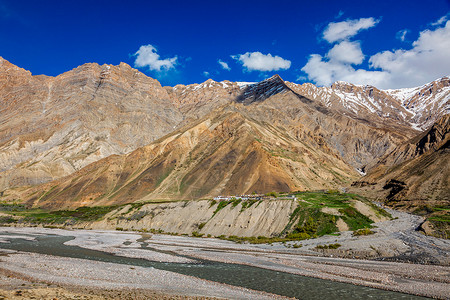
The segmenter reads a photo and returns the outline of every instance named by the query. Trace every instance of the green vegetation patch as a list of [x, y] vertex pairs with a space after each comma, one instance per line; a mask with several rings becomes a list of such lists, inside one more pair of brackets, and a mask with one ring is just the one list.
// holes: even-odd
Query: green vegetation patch
[[[74, 210], [47, 211], [37, 208], [26, 209], [21, 205], [15, 205], [13, 206], [4, 204], [0, 206], [0, 211], [20, 218], [12, 218], [16, 222], [23, 222], [35, 224], [55, 224], [74, 223], [77, 221], [96, 221], [119, 206], [108, 206], [86, 207], [80, 207]], [[0, 223], [13, 222], [7, 217], [0, 219]]]
[[376, 232], [374, 232], [368, 228], [361, 228], [363, 229], [359, 229], [353, 232], [353, 236], [360, 236], [371, 235], [375, 233]]
[[242, 202], [241, 207], [241, 212], [248, 208], [249, 208], [254, 204], [257, 202], [258, 202], [258, 200], [252, 199], [245, 201]]
[[340, 217], [348, 224], [350, 230], [356, 230], [364, 228], [370, 228], [373, 221], [369, 218], [366, 216], [362, 214], [354, 208], [353, 207], [349, 207], [344, 209], [341, 209], [338, 211], [344, 215]]
[[337, 249], [342, 246], [340, 245], [342, 244], [336, 243], [334, 244], [322, 245], [318, 245], [317, 244], [316, 249]]
[[[230, 200], [221, 200], [218, 204], [214, 212], [213, 213], [213, 217], [221, 210], [230, 204], [231, 204], [233, 209], [235, 207], [240, 204], [241, 204], [241, 208], [240, 212], [244, 211], [245, 209], [250, 207], [259, 200], [252, 200], [254, 199], [248, 200], [243, 200], [239, 198], [232, 197]], [[217, 202], [216, 200], [212, 200], [210, 204], [210, 208], [211, 207], [218, 203]]]
[[216, 209], [213, 213], [213, 216], [215, 216], [218, 212], [232, 202], [231, 201], [231, 200], [223, 200], [219, 202]]
[[[351, 230], [356, 230], [366, 228], [370, 228], [373, 221], [361, 213], [352, 206], [352, 202], [356, 200], [368, 204], [378, 213], [384, 212], [364, 198], [354, 194], [341, 193], [334, 190], [319, 192], [296, 192], [295, 195], [299, 201], [298, 206], [293, 212], [290, 217], [288, 224], [280, 235], [292, 240], [296, 239], [300, 240], [334, 233], [339, 231], [336, 224], [337, 220], [341, 218], [345, 221]], [[342, 216], [339, 216], [323, 212], [322, 208], [332, 208]]]
[[450, 239], [450, 216], [446, 215], [442, 216], [434, 217], [430, 217], [428, 220], [431, 224], [434, 230], [433, 231], [432, 235], [436, 237], [447, 239]]
[[293, 229], [290, 235], [295, 234], [303, 234], [303, 236], [310, 235], [308, 236], [315, 237], [333, 233], [339, 231], [336, 224], [338, 217], [322, 212], [320, 208], [312, 207], [300, 207], [297, 213], [297, 225]]

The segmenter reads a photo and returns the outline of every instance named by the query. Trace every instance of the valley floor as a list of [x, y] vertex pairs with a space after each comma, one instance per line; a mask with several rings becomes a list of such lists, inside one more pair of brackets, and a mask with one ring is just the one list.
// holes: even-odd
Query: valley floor
[[[450, 288], [450, 269], [449, 265], [450, 241], [426, 236], [414, 230], [422, 222], [420, 217], [390, 210], [396, 220], [376, 223], [375, 235], [354, 237], [351, 232], [344, 232], [337, 236], [329, 236], [297, 242], [252, 245], [235, 243], [218, 239], [163, 235], [145, 235], [129, 232], [86, 230], [69, 230], [38, 228], [22, 228], [6, 227], [0, 228], [0, 267], [1, 273], [0, 298], [16, 298], [27, 293], [45, 293], [59, 299], [74, 299], [78, 297], [88, 299], [105, 298], [133, 298], [137, 291], [151, 299], [164, 299], [170, 295], [183, 295], [176, 299], [207, 297], [242, 299], [273, 299], [274, 295], [219, 283], [158, 269], [73, 258], [3, 249], [2, 245], [15, 238], [29, 239], [50, 234], [76, 237], [65, 244], [106, 252], [125, 257], [143, 258], [151, 261], [187, 263], [197, 258], [228, 263], [243, 264], [283, 272], [424, 296], [447, 299]], [[317, 250], [316, 245], [328, 245], [334, 243], [342, 244], [338, 249]], [[143, 242], [147, 249], [141, 249]]]

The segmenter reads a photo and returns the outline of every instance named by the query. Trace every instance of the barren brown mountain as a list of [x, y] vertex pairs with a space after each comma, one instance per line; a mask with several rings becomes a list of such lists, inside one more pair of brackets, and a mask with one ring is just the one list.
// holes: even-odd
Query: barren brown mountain
[[[298, 190], [333, 189], [347, 186], [418, 133], [421, 128], [449, 110], [449, 81], [444, 78], [421, 88], [386, 92], [372, 87], [362, 87], [340, 82], [329, 88], [318, 88], [311, 85], [298, 85], [284, 81], [277, 75], [256, 84], [208, 81], [201, 84], [163, 87], [155, 80], [122, 63], [118, 66], [86, 64], [56, 77], [34, 76], [0, 58], [0, 170], [0, 191], [8, 188], [3, 198], [27, 200], [30, 205], [52, 207], [71, 207], [120, 203], [153, 199], [193, 199], [225, 194]], [[411, 103], [421, 103], [417, 98], [422, 93], [426, 103], [423, 109], [413, 110]]]
[[363, 180], [373, 184], [376, 183], [383, 186], [390, 193], [386, 196], [389, 203], [395, 206], [415, 207], [437, 201], [444, 201], [450, 204], [450, 162], [449, 158], [450, 122], [450, 115], [445, 115], [433, 125], [430, 129], [407, 142], [401, 145], [381, 159]]
[[450, 115], [445, 115], [434, 124], [430, 129], [398, 147], [381, 159], [368, 175], [353, 184], [356, 192], [365, 194], [371, 198], [380, 200], [392, 207], [417, 213], [427, 216], [429, 220], [423, 226], [427, 232], [437, 231], [436, 235], [448, 238], [450, 237], [450, 229], [448, 225], [448, 209], [450, 205]]
[[9, 187], [43, 183], [70, 174], [91, 163], [112, 154], [126, 153], [145, 145], [170, 132], [182, 121], [183, 117], [169, 99], [168, 93], [156, 80], [152, 79], [123, 63], [118, 66], [90, 64], [86, 64], [56, 77], [34, 76], [29, 72], [15, 66], [0, 57], [0, 190]]

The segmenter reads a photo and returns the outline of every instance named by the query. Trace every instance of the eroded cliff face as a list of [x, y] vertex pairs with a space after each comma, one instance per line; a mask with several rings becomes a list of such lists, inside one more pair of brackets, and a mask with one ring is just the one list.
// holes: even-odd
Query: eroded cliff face
[[198, 201], [177, 202], [156, 204], [147, 204], [138, 209], [133, 210], [131, 206], [126, 206], [119, 211], [114, 211], [106, 216], [104, 220], [97, 222], [86, 224], [87, 228], [106, 229], [116, 229], [116, 227], [131, 230], [152, 229], [181, 234], [191, 234], [195, 231], [214, 236], [226, 235], [245, 236], [273, 236], [281, 233], [289, 221], [289, 217], [298, 205], [293, 201], [287, 200], [262, 201], [247, 208], [242, 209], [242, 203], [235, 206], [231, 204], [215, 213], [218, 205], [208, 200]]
[[[267, 237], [275, 237], [292, 231], [298, 221], [294, 222], [293, 213], [299, 205], [298, 200], [263, 200], [251, 202], [239, 201], [235, 204], [231, 202], [220, 209], [220, 203], [209, 200], [146, 204], [139, 206], [128, 205], [107, 214], [102, 220], [94, 222], [75, 224], [76, 228], [107, 229], [139, 230], [146, 231], [156, 230], [168, 233], [187, 234], [191, 235], [194, 231], [202, 235], [252, 237], [262, 236]], [[373, 208], [359, 201], [353, 201], [352, 205], [358, 212], [375, 222], [386, 220], [389, 218], [382, 216]], [[339, 231], [349, 230], [349, 226], [345, 222], [341, 213], [336, 209], [328, 209], [322, 208], [322, 211], [334, 217]]]

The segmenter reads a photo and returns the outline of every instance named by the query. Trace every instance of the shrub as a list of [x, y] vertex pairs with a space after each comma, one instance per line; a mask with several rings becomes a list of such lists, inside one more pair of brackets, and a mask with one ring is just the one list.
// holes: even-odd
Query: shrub
[[278, 197], [278, 194], [275, 192], [269, 192], [271, 193], [267, 193], [266, 196], [268, 196], [271, 197], [269, 196], [276, 198]]
[[14, 223], [17, 221], [13, 218], [8, 216], [0, 216], [0, 224], [7, 224]]
[[361, 236], [374, 234], [376, 232], [374, 232], [368, 228], [362, 228], [364, 229], [359, 229], [353, 232], [353, 236]]
[[194, 237], [201, 237], [205, 234], [200, 233], [196, 231], [193, 231], [191, 235]]
[[321, 245], [317, 245], [316, 248], [317, 249], [336, 249], [342, 246], [340, 245], [342, 244], [334, 243], [336, 244]]
[[298, 240], [303, 240], [311, 238], [311, 237], [308, 233], [302, 232], [291, 232], [293, 233], [289, 233], [286, 237], [287, 239]]

